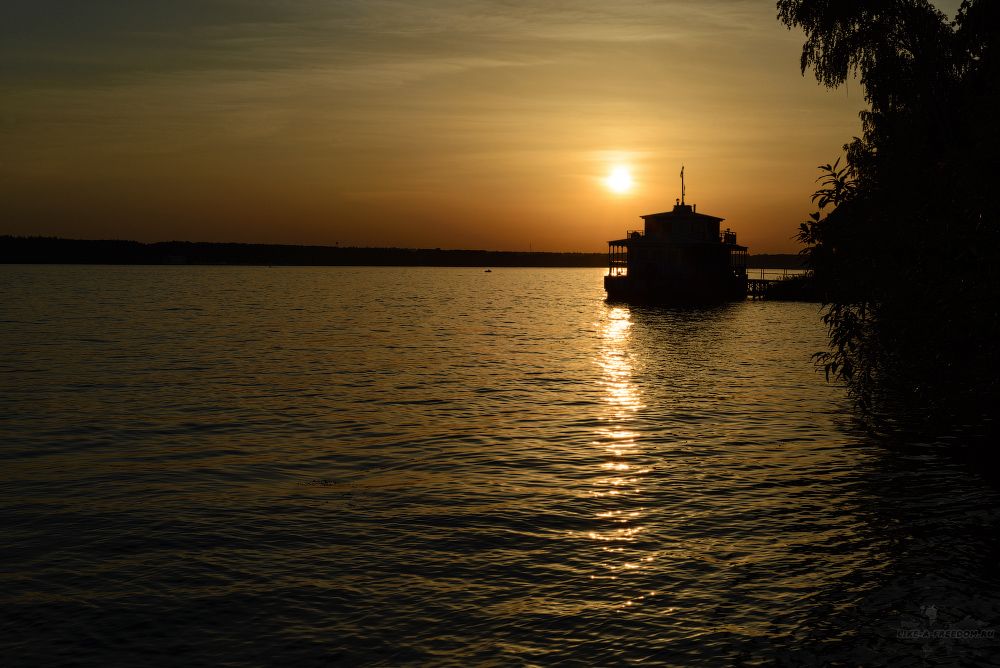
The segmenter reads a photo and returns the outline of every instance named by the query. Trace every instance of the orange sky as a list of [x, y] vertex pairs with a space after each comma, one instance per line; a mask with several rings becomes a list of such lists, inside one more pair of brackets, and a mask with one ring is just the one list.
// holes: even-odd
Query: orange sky
[[[6, 5], [0, 35], [0, 91], [0, 232], [78, 237], [470, 248], [599, 251], [629, 228], [641, 227], [640, 215], [670, 208], [680, 193], [678, 173], [684, 163], [688, 200], [702, 212], [722, 216], [754, 253], [796, 251], [792, 235], [809, 210], [817, 165], [838, 158], [843, 144], [859, 131], [860, 88], [827, 91], [798, 71], [802, 35], [778, 25], [774, 3], [758, 0], [515, 2], [484, 0], [301, 0], [279, 4], [255, 0], [181, 0], [147, 5], [129, 0], [14, 0]], [[635, 183], [624, 193], [614, 193], [604, 181], [615, 165], [627, 169]], [[953, 15], [957, 0], [939, 6]]]

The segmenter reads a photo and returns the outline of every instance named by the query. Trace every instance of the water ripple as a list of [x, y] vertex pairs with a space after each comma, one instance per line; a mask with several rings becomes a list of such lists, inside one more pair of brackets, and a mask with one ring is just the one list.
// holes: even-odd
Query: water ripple
[[996, 640], [906, 639], [899, 629], [997, 628], [998, 494], [936, 444], [895, 451], [853, 430], [841, 388], [825, 385], [808, 360], [825, 339], [814, 305], [747, 303], [702, 310], [627, 308], [604, 303], [599, 271], [349, 268], [3, 267], [8, 292], [0, 307], [3, 391], [0, 395], [3, 468], [0, 621], [5, 665], [151, 663], [201, 665], [614, 664], [975, 664], [988, 662]]

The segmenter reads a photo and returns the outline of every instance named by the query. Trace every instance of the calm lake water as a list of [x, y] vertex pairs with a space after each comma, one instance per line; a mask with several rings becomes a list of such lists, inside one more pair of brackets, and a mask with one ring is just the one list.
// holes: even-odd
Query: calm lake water
[[[893, 450], [856, 430], [841, 387], [826, 384], [809, 359], [825, 342], [816, 304], [750, 302], [700, 310], [634, 308], [605, 304], [600, 270], [379, 268], [71, 267], [4, 266], [0, 307], [0, 483], [0, 660], [1, 664], [348, 665], [648, 665], [807, 664], [980, 665], [996, 660], [1000, 622], [1000, 495], [934, 443]], [[968, 638], [967, 629], [995, 632], [993, 638]]]

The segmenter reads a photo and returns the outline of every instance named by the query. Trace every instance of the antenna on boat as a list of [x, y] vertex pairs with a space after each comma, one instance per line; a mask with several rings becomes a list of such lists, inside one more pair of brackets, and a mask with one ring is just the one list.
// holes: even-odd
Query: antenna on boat
[[681, 200], [681, 205], [684, 205], [685, 199], [684, 171], [684, 167], [682, 163], [681, 173], [680, 171], [681, 184], [682, 188], [681, 189], [682, 193]]

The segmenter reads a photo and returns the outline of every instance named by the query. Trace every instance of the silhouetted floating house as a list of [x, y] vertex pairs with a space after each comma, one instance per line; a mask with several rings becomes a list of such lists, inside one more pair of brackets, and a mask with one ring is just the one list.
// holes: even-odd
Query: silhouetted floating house
[[604, 278], [608, 299], [614, 301], [641, 301], [663, 303], [705, 303], [742, 300], [747, 296], [747, 278], [746, 271], [747, 247], [737, 245], [735, 232], [728, 229], [720, 232], [721, 218], [696, 212], [696, 207], [683, 203], [683, 183], [682, 179], [682, 198], [671, 211], [644, 215], [644, 230], [628, 231], [625, 238], [609, 241], [609, 274]]

